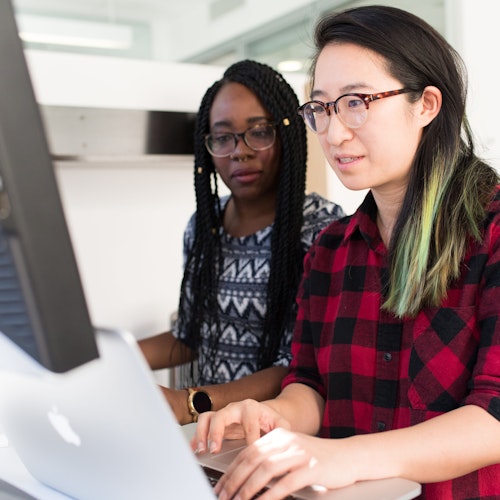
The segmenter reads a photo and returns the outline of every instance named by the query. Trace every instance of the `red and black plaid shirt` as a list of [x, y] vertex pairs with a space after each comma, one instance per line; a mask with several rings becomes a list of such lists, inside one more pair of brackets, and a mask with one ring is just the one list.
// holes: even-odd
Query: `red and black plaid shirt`
[[[304, 276], [298, 295], [299, 309], [292, 348], [293, 360], [283, 386], [297, 382], [311, 386], [327, 400], [320, 435], [335, 438], [407, 427], [429, 419], [465, 404], [472, 404], [482, 407], [500, 421], [500, 233], [500, 190], [497, 191], [484, 226], [484, 237], [481, 244], [472, 244], [462, 266], [461, 276], [450, 287], [447, 297], [438, 308], [422, 310], [416, 318], [401, 320], [381, 309], [383, 284], [386, 277], [387, 252], [376, 225], [376, 205], [370, 192], [356, 213], [329, 225], [312, 246], [305, 260]], [[488, 467], [451, 481], [430, 484], [423, 486], [423, 497], [430, 499], [500, 498], [500, 465]]]

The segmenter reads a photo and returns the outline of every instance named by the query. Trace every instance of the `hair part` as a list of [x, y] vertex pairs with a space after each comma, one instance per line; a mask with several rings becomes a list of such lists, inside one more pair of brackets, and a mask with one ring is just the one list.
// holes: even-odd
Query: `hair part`
[[497, 172], [475, 155], [472, 135], [465, 113], [467, 81], [465, 67], [459, 55], [434, 28], [418, 17], [398, 8], [383, 6], [367, 6], [325, 16], [318, 24], [315, 33], [316, 54], [312, 66], [313, 74], [320, 53], [325, 46], [337, 43], [352, 43], [373, 51], [385, 59], [388, 72], [400, 81], [403, 87], [415, 90], [406, 97], [411, 100], [417, 100], [427, 86], [436, 86], [442, 92], [442, 106], [440, 112], [425, 128], [412, 165], [410, 179], [389, 247], [388, 284], [384, 308], [400, 317], [414, 317], [423, 307], [437, 307], [446, 296], [450, 283], [459, 276], [461, 263], [472, 240], [481, 240], [481, 231], [488, 204], [499, 181]]

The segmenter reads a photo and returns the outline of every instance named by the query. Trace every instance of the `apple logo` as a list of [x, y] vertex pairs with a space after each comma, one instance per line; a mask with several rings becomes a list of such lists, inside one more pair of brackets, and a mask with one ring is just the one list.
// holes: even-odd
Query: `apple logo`
[[60, 410], [56, 407], [58, 406], [53, 406], [47, 413], [49, 421], [60, 436], [68, 443], [78, 447], [81, 445], [81, 439], [79, 435], [75, 432], [71, 426], [67, 417], [58, 411]]

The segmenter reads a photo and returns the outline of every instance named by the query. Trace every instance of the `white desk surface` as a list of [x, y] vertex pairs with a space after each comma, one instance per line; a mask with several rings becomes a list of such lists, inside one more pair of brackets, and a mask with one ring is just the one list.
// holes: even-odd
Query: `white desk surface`
[[[27, 495], [20, 494], [19, 496], [13, 495], [7, 497], [13, 499], [29, 499], [31, 496], [38, 500], [68, 500], [69, 497], [37, 481], [27, 470], [17, 455], [13, 447], [9, 446], [7, 438], [2, 434], [0, 429], [0, 479], [21, 490]], [[191, 437], [194, 430], [194, 426], [189, 425], [182, 428], [187, 438]], [[354, 498], [351, 491], [346, 498]], [[342, 490], [337, 490], [341, 498], [345, 498], [341, 494]], [[0, 498], [1, 496], [1, 484], [0, 486]], [[344, 493], [348, 493], [349, 487]]]

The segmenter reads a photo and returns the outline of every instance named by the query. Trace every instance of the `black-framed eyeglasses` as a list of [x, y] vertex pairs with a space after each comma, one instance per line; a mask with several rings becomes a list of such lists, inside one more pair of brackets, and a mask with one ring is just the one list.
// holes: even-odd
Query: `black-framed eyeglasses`
[[276, 136], [276, 128], [277, 124], [274, 122], [262, 122], [247, 128], [243, 133], [225, 132], [217, 132], [211, 133], [205, 136], [205, 144], [207, 149], [212, 156], [221, 158], [229, 156], [236, 150], [239, 138], [243, 139], [244, 143], [251, 149], [255, 151], [262, 151], [271, 148], [275, 142]]
[[393, 96], [410, 92], [413, 89], [403, 88], [403, 89], [381, 92], [372, 94], [354, 93], [348, 93], [342, 95], [334, 101], [325, 103], [318, 100], [314, 100], [307, 102], [298, 108], [298, 113], [313, 132], [320, 133], [326, 130], [330, 122], [331, 110], [333, 108], [336, 114], [343, 124], [349, 128], [358, 128], [365, 123], [368, 115], [369, 104], [374, 101]]

